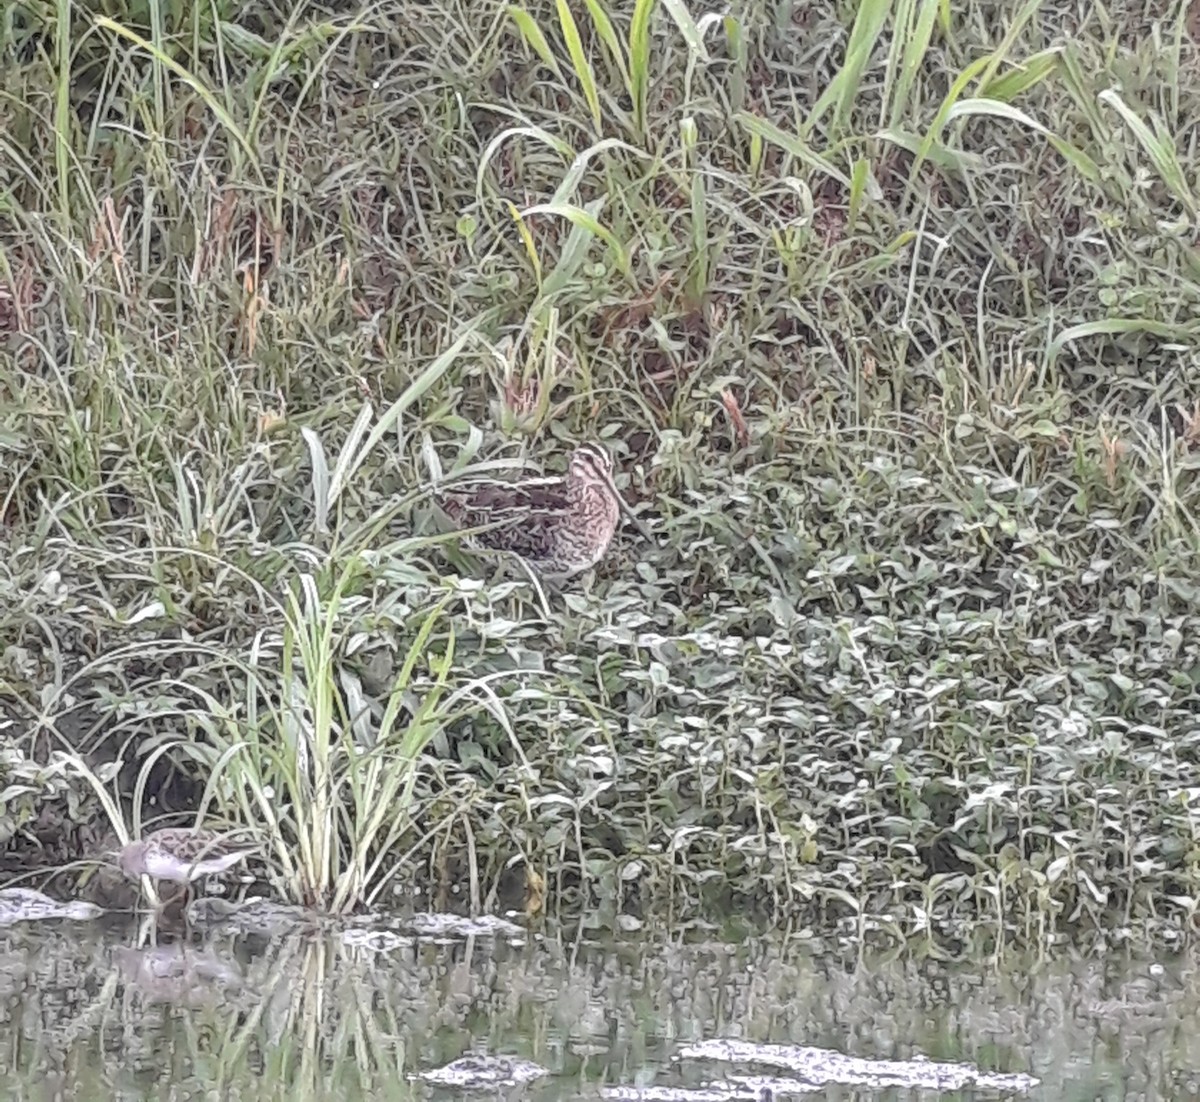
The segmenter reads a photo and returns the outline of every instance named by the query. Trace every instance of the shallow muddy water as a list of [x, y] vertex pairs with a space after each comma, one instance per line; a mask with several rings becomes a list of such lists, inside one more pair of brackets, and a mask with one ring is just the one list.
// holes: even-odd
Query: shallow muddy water
[[[158, 932], [155, 946], [136, 925], [41, 921], [0, 929], [0, 978], [4, 1023], [0, 1038], [0, 1090], [15, 1099], [407, 1099], [492, 1098], [649, 1100], [983, 1098], [1078, 1099], [1176, 1099], [1200, 1096], [1200, 994], [1194, 960], [1083, 959], [1068, 952], [1040, 965], [1016, 959], [973, 966], [882, 959], [846, 962], [803, 940], [774, 937], [738, 944], [665, 937], [606, 944], [530, 935], [522, 945], [485, 938], [353, 940], [331, 935], [269, 939], [257, 936], [190, 938]], [[940, 1087], [913, 1085], [928, 1073], [920, 1058], [1037, 1079], [1039, 1084], [959, 1086], [943, 1074]], [[830, 1049], [797, 1078], [775, 1058], [793, 1049], [757, 1048], [767, 1064], [737, 1062], [738, 1046], [711, 1047], [714, 1040]], [[509, 1081], [546, 1071], [528, 1083], [492, 1083], [477, 1091], [462, 1084], [496, 1069], [486, 1056], [504, 1056]], [[479, 1058], [437, 1074], [465, 1053]]]

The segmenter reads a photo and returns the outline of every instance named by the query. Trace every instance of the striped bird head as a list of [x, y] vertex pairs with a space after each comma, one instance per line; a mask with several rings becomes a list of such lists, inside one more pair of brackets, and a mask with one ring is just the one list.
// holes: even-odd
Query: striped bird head
[[606, 489], [614, 496], [619, 497], [613, 478], [613, 461], [609, 451], [600, 445], [592, 443], [586, 443], [579, 446], [572, 454], [568, 469], [568, 484], [571, 491], [576, 494], [588, 488], [599, 487]]
[[634, 514], [616, 487], [613, 476], [613, 459], [608, 450], [600, 444], [590, 442], [579, 445], [572, 454], [567, 473], [567, 491], [569, 499], [576, 501], [588, 495], [589, 491], [599, 490], [630, 518], [641, 533], [647, 538], [651, 538], [649, 530]]

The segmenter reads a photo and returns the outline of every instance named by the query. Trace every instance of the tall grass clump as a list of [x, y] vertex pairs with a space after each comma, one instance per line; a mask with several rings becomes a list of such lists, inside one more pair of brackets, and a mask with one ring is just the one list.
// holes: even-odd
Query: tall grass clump
[[288, 595], [282, 639], [259, 639], [250, 656], [244, 735], [237, 729], [207, 723], [210, 741], [229, 755], [218, 796], [243, 822], [258, 824], [285, 897], [339, 913], [376, 895], [398, 874], [395, 846], [413, 826], [412, 793], [427, 742], [453, 717], [446, 705], [447, 679], [454, 657], [454, 630], [448, 629], [435, 652], [431, 638], [444, 621], [445, 599], [421, 616], [398, 669], [379, 704], [371, 700], [358, 677], [343, 665], [342, 654], [353, 642], [340, 622], [347, 607], [358, 603], [345, 592], [352, 573], [345, 569], [324, 602], [313, 576], [302, 576]]

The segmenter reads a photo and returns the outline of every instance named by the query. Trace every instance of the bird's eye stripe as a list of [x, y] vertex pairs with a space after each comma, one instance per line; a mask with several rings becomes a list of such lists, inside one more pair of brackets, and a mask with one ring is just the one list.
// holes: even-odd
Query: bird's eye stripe
[[580, 446], [579, 450], [581, 454], [589, 459], [603, 469], [607, 468], [611, 461], [609, 454], [599, 446], [594, 444], [588, 443]]

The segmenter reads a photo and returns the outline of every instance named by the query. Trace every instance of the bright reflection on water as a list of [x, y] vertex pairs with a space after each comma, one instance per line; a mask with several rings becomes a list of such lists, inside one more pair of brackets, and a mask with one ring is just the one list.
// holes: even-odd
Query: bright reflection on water
[[[547, 1100], [598, 1097], [601, 1085], [698, 1087], [724, 1074], [721, 1066], [681, 1064], [672, 1057], [684, 1044], [713, 1037], [824, 1046], [862, 1057], [963, 1061], [992, 1071], [1032, 1073], [1043, 1083], [1023, 1097], [1046, 1099], [1176, 1099], [1200, 1095], [1200, 1032], [1193, 1028], [1200, 1002], [1193, 961], [1082, 960], [1066, 952], [1049, 964], [961, 967], [892, 959], [858, 964], [816, 955], [806, 943], [760, 940], [735, 946], [660, 940], [604, 945], [536, 939], [516, 948], [487, 940], [408, 944], [382, 953], [329, 940], [225, 938], [189, 942], [159, 934], [159, 946], [138, 948], [135, 929], [46, 922], [0, 929], [0, 974], [5, 993], [0, 1082], [4, 1098], [235, 1099], [449, 1099], [466, 1095], [409, 1079], [470, 1051], [523, 1056], [547, 1067], [551, 1076], [502, 1096]], [[831, 1099], [994, 1098], [984, 1091], [942, 1094], [833, 1085], [808, 1096]]]

